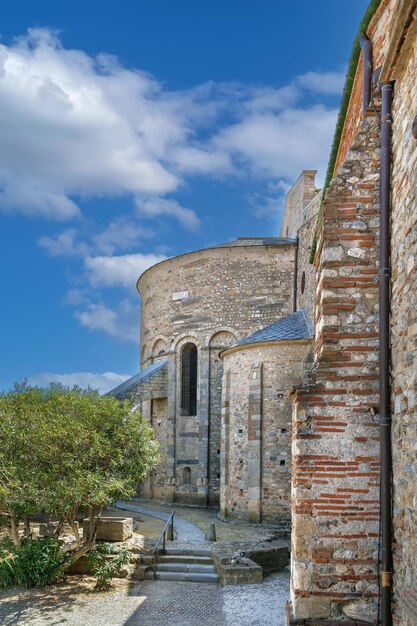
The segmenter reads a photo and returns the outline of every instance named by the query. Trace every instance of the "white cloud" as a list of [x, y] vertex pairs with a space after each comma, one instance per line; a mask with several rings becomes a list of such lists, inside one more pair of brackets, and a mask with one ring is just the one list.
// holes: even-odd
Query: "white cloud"
[[127, 341], [138, 342], [139, 336], [139, 306], [127, 299], [121, 301], [116, 309], [112, 309], [103, 303], [90, 303], [84, 311], [75, 311], [75, 316], [82, 326], [94, 331], [101, 331], [113, 337]]
[[345, 80], [345, 72], [317, 72], [311, 71], [297, 77], [295, 82], [302, 88], [308, 89], [319, 94], [332, 95], [342, 95], [342, 92]]
[[93, 251], [109, 255], [113, 254], [116, 250], [128, 249], [137, 245], [141, 239], [148, 239], [153, 236], [153, 232], [149, 229], [135, 224], [134, 220], [126, 217], [113, 220], [104, 230], [93, 235], [91, 245]]
[[143, 254], [137, 253], [118, 256], [105, 256], [87, 257], [84, 261], [84, 265], [89, 282], [95, 287], [125, 287], [130, 288], [135, 287], [137, 281], [140, 275], [148, 268], [157, 263], [166, 259], [167, 257], [163, 255], [149, 254]]
[[240, 122], [221, 131], [214, 140], [217, 147], [233, 155], [234, 159], [241, 163], [241, 169], [250, 171], [252, 175], [267, 179], [286, 178], [290, 180], [296, 179], [302, 169], [310, 167], [324, 171], [333, 135], [337, 113], [337, 109], [328, 109], [319, 104], [306, 109], [286, 109], [276, 114], [270, 112], [248, 116]]
[[[55, 219], [67, 219], [79, 216], [78, 197], [129, 195], [136, 198], [142, 212], [150, 216], [171, 215], [188, 228], [196, 228], [199, 217], [191, 210], [163, 196], [176, 190], [190, 176], [200, 175], [216, 177], [232, 176], [277, 177], [295, 178], [304, 168], [325, 168], [336, 112], [323, 106], [314, 106], [305, 102], [305, 95], [312, 92], [321, 97], [340, 93], [344, 75], [336, 72], [309, 72], [280, 87], [208, 82], [186, 90], [168, 91], [152, 76], [139, 70], [123, 68], [114, 57], [102, 54], [94, 58], [81, 51], [65, 49], [55, 34], [45, 29], [33, 29], [9, 46], [0, 46], [0, 209]], [[42, 244], [56, 256], [67, 247], [71, 254], [76, 254], [68, 240], [54, 243], [45, 239]], [[103, 253], [121, 249], [112, 232], [106, 244], [104, 234], [101, 240]]]
[[111, 255], [117, 250], [122, 249], [128, 249], [137, 245], [141, 239], [148, 239], [153, 236], [153, 232], [149, 229], [136, 225], [133, 219], [125, 218], [116, 219], [109, 223], [107, 227], [100, 231], [96, 232], [89, 238], [89, 242], [85, 241], [81, 241], [77, 229], [73, 228], [69, 228], [65, 229], [53, 236], [47, 236], [41, 237], [38, 241], [38, 245], [43, 248], [52, 256], [80, 256], [85, 257], [89, 255], [100, 253]]
[[0, 45], [0, 96], [2, 104], [0, 111], [0, 160], [0, 208], [64, 219], [76, 215], [79, 209], [70, 197], [81, 194], [165, 193], [178, 187], [179, 179], [162, 165], [160, 159], [170, 142], [181, 140], [188, 132], [181, 118], [177, 120], [170, 107], [160, 102], [161, 87], [152, 77], [138, 71], [129, 71], [119, 66], [116, 60], [103, 56], [95, 59], [80, 51], [64, 49], [57, 38], [47, 30], [34, 29], [10, 46]]
[[84, 244], [76, 243], [77, 231], [75, 228], [69, 228], [63, 230], [54, 237], [44, 236], [38, 240], [38, 244], [48, 252], [52, 256], [71, 256], [82, 255], [87, 252], [87, 248]]
[[89, 372], [75, 372], [62, 374], [47, 372], [43, 372], [27, 378], [30, 385], [43, 387], [47, 386], [51, 383], [61, 383], [62, 385], [72, 387], [76, 385], [84, 389], [89, 387], [93, 389], [97, 390], [101, 393], [106, 393], [120, 384], [129, 378], [130, 374], [121, 374], [114, 372], [95, 373]]
[[138, 211], [142, 214], [152, 217], [163, 215], [175, 217], [186, 229], [193, 230], [197, 229], [200, 224], [200, 221], [193, 210], [182, 206], [175, 200], [168, 199], [157, 197], [152, 198], [142, 199], [137, 198], [137, 203]]

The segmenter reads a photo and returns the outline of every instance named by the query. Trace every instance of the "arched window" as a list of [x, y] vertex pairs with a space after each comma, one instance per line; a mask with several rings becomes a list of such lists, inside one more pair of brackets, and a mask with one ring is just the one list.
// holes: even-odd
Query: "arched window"
[[183, 484], [191, 484], [191, 468], [189, 467], [184, 467], [183, 472]]
[[197, 409], [197, 348], [193, 343], [188, 343], [183, 346], [181, 354], [181, 404], [182, 414], [191, 416], [196, 415]]

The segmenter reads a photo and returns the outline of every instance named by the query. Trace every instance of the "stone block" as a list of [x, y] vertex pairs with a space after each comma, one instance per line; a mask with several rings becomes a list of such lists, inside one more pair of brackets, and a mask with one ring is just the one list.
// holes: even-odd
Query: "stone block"
[[[133, 519], [128, 517], [100, 517], [98, 522], [97, 531], [97, 540], [121, 542], [133, 536]], [[83, 519], [83, 532], [84, 534], [88, 533], [89, 523], [89, 519]]]
[[297, 598], [293, 598], [293, 607], [294, 617], [298, 619], [317, 618], [326, 618], [330, 617], [331, 602], [329, 598], [318, 596], [317, 597]]

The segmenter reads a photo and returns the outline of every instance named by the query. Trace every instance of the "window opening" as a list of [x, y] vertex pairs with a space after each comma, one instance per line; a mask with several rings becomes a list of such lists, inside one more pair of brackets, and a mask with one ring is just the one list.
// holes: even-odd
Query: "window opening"
[[191, 484], [191, 468], [189, 467], [184, 467], [183, 472], [183, 484]]
[[197, 347], [191, 343], [187, 343], [183, 348], [181, 354], [181, 408], [184, 415], [196, 415], [197, 409], [197, 364], [198, 360], [197, 351]]

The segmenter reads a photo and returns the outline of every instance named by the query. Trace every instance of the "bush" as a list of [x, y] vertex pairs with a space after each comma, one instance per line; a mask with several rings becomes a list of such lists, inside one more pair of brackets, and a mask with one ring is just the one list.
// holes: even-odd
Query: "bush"
[[96, 590], [103, 590], [108, 588], [111, 583], [111, 579], [117, 575], [120, 571], [122, 566], [129, 563], [130, 559], [130, 551], [117, 549], [117, 547], [107, 543], [99, 543], [94, 550], [90, 551], [88, 555], [88, 562], [93, 571], [93, 576], [97, 579], [96, 586]]
[[20, 548], [16, 547], [8, 538], [0, 542], [0, 587], [22, 586], [29, 587], [42, 587], [52, 583], [61, 575], [70, 557], [61, 553], [62, 542], [54, 538], [44, 538], [37, 539], [27, 538], [23, 539]]

